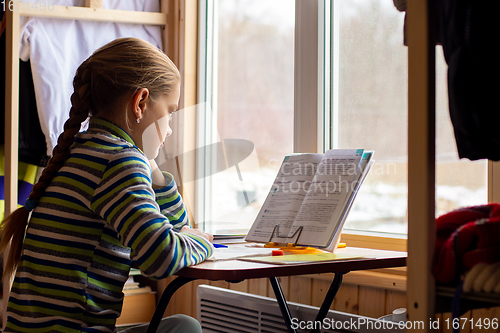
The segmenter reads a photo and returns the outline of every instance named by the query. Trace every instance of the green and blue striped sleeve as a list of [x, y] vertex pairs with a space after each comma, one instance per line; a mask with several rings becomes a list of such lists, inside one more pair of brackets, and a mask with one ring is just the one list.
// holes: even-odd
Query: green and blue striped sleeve
[[156, 197], [156, 201], [160, 208], [160, 212], [165, 215], [173, 226], [175, 231], [179, 231], [184, 226], [190, 226], [190, 222], [188, 217], [187, 210], [183, 201], [182, 197], [179, 192], [173, 176], [167, 172], [163, 172], [165, 179], [168, 180], [168, 185], [162, 188], [154, 190]]
[[[213, 247], [208, 240], [200, 236], [175, 231], [168, 218], [160, 212], [151, 183], [151, 172], [146, 157], [134, 148], [124, 148], [115, 153], [109, 161], [100, 183], [97, 187], [91, 203], [91, 209], [98, 214], [117, 230], [121, 243], [131, 249], [131, 258], [146, 276], [161, 279], [173, 274], [182, 268], [202, 262], [212, 254]], [[183, 208], [181, 215], [186, 213]]]

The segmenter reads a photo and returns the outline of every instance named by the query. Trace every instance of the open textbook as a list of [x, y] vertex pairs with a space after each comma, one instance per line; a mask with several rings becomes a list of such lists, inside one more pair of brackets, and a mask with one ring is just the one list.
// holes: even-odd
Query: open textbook
[[340, 234], [349, 211], [356, 195], [373, 162], [373, 151], [365, 151], [361, 149], [332, 149], [323, 154], [294, 154], [285, 157], [277, 176], [265, 201], [245, 240], [262, 243], [275, 242], [283, 244], [293, 243], [300, 246], [312, 246], [333, 252], [340, 240]]

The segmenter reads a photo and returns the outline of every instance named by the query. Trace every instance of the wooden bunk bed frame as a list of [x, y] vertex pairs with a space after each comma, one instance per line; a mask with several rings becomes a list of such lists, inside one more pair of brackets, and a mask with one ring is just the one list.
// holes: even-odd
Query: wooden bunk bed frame
[[[413, 322], [421, 321], [428, 325], [430, 318], [435, 319], [435, 313], [450, 312], [452, 293], [447, 288], [437, 287], [431, 272], [432, 262], [435, 245], [435, 118], [435, 52], [436, 42], [434, 25], [435, 11], [432, 0], [408, 0], [407, 17], [408, 63], [408, 200], [408, 230], [407, 293], [408, 320]], [[485, 307], [500, 306], [498, 296], [470, 294], [462, 296], [463, 311]], [[494, 192], [493, 188], [500, 189], [500, 179], [493, 177], [500, 174], [500, 163], [488, 161], [488, 202], [500, 202], [499, 190]], [[427, 325], [425, 331], [432, 331]], [[423, 331], [415, 329], [411, 331]]]

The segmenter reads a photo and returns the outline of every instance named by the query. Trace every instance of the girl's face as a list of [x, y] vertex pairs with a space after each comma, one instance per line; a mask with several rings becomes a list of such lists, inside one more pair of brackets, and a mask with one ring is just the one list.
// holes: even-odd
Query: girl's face
[[142, 135], [142, 150], [150, 161], [158, 156], [158, 150], [162, 147], [166, 137], [172, 134], [172, 130], [170, 127], [170, 122], [172, 115], [178, 108], [178, 104], [180, 96], [180, 84], [177, 84], [176, 88], [168, 94], [164, 94], [154, 102], [149, 99], [146, 103], [145, 111], [141, 120], [145, 127], [146, 126]]

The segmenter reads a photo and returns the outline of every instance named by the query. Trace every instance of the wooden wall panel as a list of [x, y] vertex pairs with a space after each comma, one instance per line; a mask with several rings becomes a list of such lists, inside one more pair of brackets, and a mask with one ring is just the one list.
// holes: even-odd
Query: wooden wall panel
[[[461, 316], [459, 321], [460, 325], [460, 333], [496, 333], [500, 332], [500, 307], [495, 308], [488, 308], [469, 311]], [[453, 333], [453, 323], [451, 313], [444, 313], [436, 316], [439, 321], [439, 329], [435, 332], [442, 333]], [[491, 325], [493, 319], [496, 319], [496, 326]], [[488, 329], [484, 324], [490, 322]], [[471, 319], [473, 324], [471, 326]]]
[[192, 302], [196, 303], [196, 291], [193, 292], [193, 288], [192, 284], [187, 284], [181, 287], [182, 293], [177, 293], [173, 295], [176, 297], [176, 306], [175, 310], [179, 313], [189, 315], [192, 313]]
[[377, 318], [387, 314], [385, 311], [386, 295], [386, 290], [372, 287], [359, 286], [359, 314], [373, 318]]
[[311, 304], [311, 293], [312, 279], [308, 277], [298, 276], [290, 276], [289, 279], [289, 296], [287, 300], [294, 302], [306, 304]]
[[[284, 294], [285, 299], [289, 300], [290, 290], [289, 285], [290, 277], [285, 277], [287, 276], [283, 277], [278, 277], [278, 281], [280, 284], [282, 290], [283, 296]], [[275, 298], [275, 296], [271, 284], [270, 286], [270, 282], [268, 282], [268, 297]]]
[[[435, 320], [439, 321], [439, 323], [441, 323], [442, 321], [442, 314], [436, 314], [435, 317], [434, 321]], [[442, 331], [442, 329], [441, 324], [438, 325], [440, 326], [436, 329], [435, 329], [434, 333], [441, 333]]]
[[388, 314], [392, 313], [395, 309], [402, 308], [406, 308], [407, 301], [406, 292], [397, 291], [391, 290], [387, 290], [386, 300], [385, 313]]
[[443, 333], [451, 333], [454, 331], [450, 328], [452, 327], [448, 327], [443, 323], [447, 320], [450, 320], [451, 318], [451, 313], [443, 313], [442, 315], [441, 313], [440, 331]]
[[263, 296], [267, 296], [268, 284], [268, 279], [249, 279], [248, 282], [248, 292], [257, 295]]
[[199, 285], [204, 285], [202, 284], [209, 285], [209, 280], [197, 280], [190, 283], [192, 286], [192, 290], [191, 307], [191, 311], [189, 315], [195, 318], [196, 318], [197, 314], [197, 304], [196, 306], [197, 298], [197, 289]]
[[359, 286], [357, 285], [343, 283], [339, 289], [334, 301], [333, 308], [335, 310], [349, 313], [354, 314], [359, 314]]
[[[340, 288], [331, 307], [334, 310], [365, 316], [377, 318], [390, 313], [395, 309], [405, 307], [407, 298], [405, 291], [389, 289], [385, 287], [379, 288], [371, 286], [343, 283]], [[224, 281], [216, 281], [200, 280], [191, 282], [181, 288], [173, 297], [164, 316], [182, 313], [196, 318], [196, 293], [198, 285], [205, 284], [274, 298], [274, 294], [268, 279], [253, 279], [243, 281], [239, 283], [231, 283]], [[282, 290], [287, 300], [320, 307], [331, 283], [330, 276], [326, 274], [312, 276], [280, 277], [279, 279]], [[481, 318], [486, 318], [500, 320], [500, 307], [470, 311], [460, 317], [468, 320], [473, 318], [475, 324]], [[452, 333], [451, 313], [437, 314], [435, 320], [439, 320], [439, 325], [434, 332], [441, 333]], [[480, 327], [476, 325], [471, 330], [470, 321], [460, 333], [500, 332], [500, 329]], [[173, 279], [173, 277], [161, 281], [163, 286]], [[448, 319], [449, 325], [445, 324]]]
[[238, 283], [231, 283], [229, 284], [229, 288], [232, 290], [244, 292], [248, 293], [248, 280], [245, 280]]
[[[381, 289], [370, 287], [361, 287], [357, 285], [347, 284], [343, 283], [330, 309], [356, 314], [366, 315], [382, 313], [379, 316], [390, 313], [394, 309], [405, 306], [406, 296], [404, 292]], [[211, 281], [203, 280], [190, 282], [191, 288], [182, 287], [174, 296], [165, 314], [166, 315], [171, 315], [175, 313], [184, 313], [192, 316], [196, 316], [196, 288], [201, 284], [208, 284], [213, 286], [275, 298], [273, 291], [267, 279], [253, 279], [243, 281], [239, 283], [229, 283], [225, 281]], [[322, 278], [316, 278], [300, 277], [280, 277], [279, 280], [286, 300], [320, 307], [331, 283], [329, 280]], [[360, 309], [360, 301], [366, 302]], [[291, 284], [289, 289], [290, 279]]]
[[[395, 309], [406, 305], [406, 292], [343, 283], [340, 288], [330, 309], [349, 313], [370, 316], [381, 316], [389, 313]], [[166, 311], [164, 316], [181, 313], [196, 317], [196, 295], [197, 287], [201, 284], [206, 284], [218, 287], [275, 298], [273, 291], [268, 279], [251, 279], [236, 283], [231, 283], [224, 281], [212, 281], [202, 280], [192, 282], [180, 288], [173, 297]], [[331, 280], [319, 274], [316, 279], [306, 276], [280, 277], [279, 281], [286, 300], [319, 307], [330, 286]], [[168, 278], [160, 284], [164, 286], [174, 278]]]
[[[158, 282], [157, 285], [157, 301], [158, 301], [162, 294], [166, 286], [172, 281], [173, 281], [174, 277], [169, 277]], [[165, 311], [164, 316], [167, 316], [172, 315], [178, 313], [177, 311], [176, 313], [177, 300], [173, 298], [172, 298], [167, 307]], [[183, 290], [179, 290], [176, 294], [183, 294]], [[174, 295], [174, 297], [179, 297], [176, 295]]]
[[[500, 307], [495, 307], [497, 308], [481, 309], [471, 311], [471, 315], [470, 317], [473, 321], [474, 325], [471, 331], [472, 333], [481, 332], [481, 333], [486, 332], [500, 332], [499, 325], [500, 327]], [[485, 320], [481, 318], [487, 318], [491, 320], [496, 319], [497, 329], [494, 328], [490, 325], [489, 329], [484, 327]], [[468, 322], [469, 326], [472, 323]]]
[[[447, 312], [449, 313], [442, 313], [440, 317], [442, 318], [436, 317], [439, 318], [439, 329], [436, 330], [436, 332], [447, 333], [452, 333], [453, 329], [451, 325], [452, 321], [452, 318], [451, 313]], [[462, 330], [459, 331], [462, 333], [471, 333], [471, 330], [466, 327]], [[468, 319], [470, 319], [470, 312], [467, 312], [467, 313], [461, 316], [461, 318]]]
[[[470, 327], [471, 326], [467, 326], [460, 330], [461, 333], [471, 333], [473, 332]], [[471, 319], [471, 311], [469, 311], [462, 316], [460, 317], [469, 320]], [[486, 332], [481, 330], [479, 331], [476, 332]]]
[[213, 286], [221, 288], [229, 289], [229, 282], [225, 281], [209, 281], [209, 283], [212, 287]]
[[[376, 318], [390, 313], [395, 309], [406, 306], [406, 293], [401, 291], [356, 285], [344, 283], [340, 288], [331, 307], [334, 310]], [[275, 298], [268, 279], [253, 279], [237, 283], [231, 283], [224, 281], [216, 281], [200, 280], [191, 282], [179, 289], [175, 294], [165, 312], [165, 316], [181, 313], [196, 318], [196, 293], [198, 285], [205, 284], [227, 289], [240, 291]], [[288, 277], [280, 278], [280, 284], [287, 300], [302, 303], [319, 307], [330, 285], [326, 279], [320, 278], [316, 279], [312, 278], [292, 279], [293, 287], [290, 294], [288, 283]], [[497, 308], [483, 309], [469, 311], [460, 317], [469, 320], [474, 318], [475, 327], [471, 329], [470, 320], [460, 332], [467, 333], [500, 332], [500, 329], [491, 327], [487, 330], [482, 319], [483, 327], [476, 326], [479, 318], [500, 319], [500, 307]], [[452, 333], [451, 318], [451, 313], [437, 314], [435, 320], [439, 320], [439, 325], [435, 331], [437, 333]], [[168, 278], [165, 283], [174, 279]]]
[[[312, 279], [311, 305], [319, 307], [322, 305], [324, 298], [328, 291], [330, 287], [331, 283], [330, 281], [319, 279]], [[333, 308], [333, 304], [332, 302], [332, 307], [330, 308]]]
[[[371, 285], [362, 285], [347, 283], [343, 283], [340, 288], [330, 309], [344, 312], [376, 318], [390, 313], [397, 308], [406, 307], [407, 297], [406, 292], [385, 287], [386, 283], [380, 289]], [[201, 280], [191, 282], [179, 289], [172, 299], [166, 311], [164, 316], [182, 313], [196, 318], [196, 294], [198, 285], [205, 284], [275, 298], [268, 279], [252, 279], [236, 283], [231, 283], [224, 281], [215, 281]], [[279, 281], [286, 300], [319, 307], [323, 301], [324, 297], [330, 286], [332, 275], [323, 274], [311, 276], [280, 277]], [[473, 318], [475, 323], [481, 318], [500, 319], [500, 307], [488, 309], [481, 309], [468, 312], [461, 317], [468, 319]], [[451, 313], [437, 314], [435, 320], [439, 320], [439, 326], [435, 333], [452, 333]], [[460, 333], [500, 332], [500, 329], [474, 327], [470, 329], [470, 322]], [[163, 286], [174, 278], [169, 278], [161, 282]], [[447, 328], [446, 322], [447, 318], [450, 323]]]
[[127, 295], [124, 299], [121, 315], [116, 322], [116, 325], [126, 325], [144, 323], [150, 322], [151, 316], [155, 309], [155, 293], [144, 293], [138, 294]]
[[[193, 315], [193, 303], [196, 303], [196, 294], [193, 290], [192, 283], [188, 283], [180, 288], [173, 296], [165, 312], [165, 316], [176, 314], [180, 314]], [[196, 316], [195, 312], [193, 316]]]

